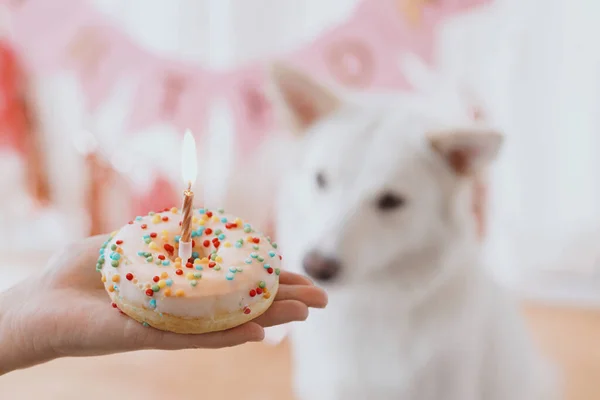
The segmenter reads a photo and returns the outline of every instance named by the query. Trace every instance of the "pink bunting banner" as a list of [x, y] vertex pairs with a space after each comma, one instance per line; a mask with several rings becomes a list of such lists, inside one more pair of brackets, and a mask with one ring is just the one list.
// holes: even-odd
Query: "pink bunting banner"
[[135, 96], [126, 129], [135, 132], [157, 123], [169, 122], [182, 131], [188, 127], [197, 132], [203, 131], [209, 105], [216, 98], [225, 99], [233, 111], [240, 150], [245, 152], [258, 144], [274, 125], [273, 111], [265, 93], [267, 63], [275, 59], [289, 62], [311, 74], [358, 90], [410, 90], [409, 83], [396, 63], [401, 54], [413, 53], [429, 64], [434, 63], [436, 36], [442, 23], [455, 15], [491, 2], [491, 0], [362, 0], [348, 20], [326, 31], [311, 42], [289, 53], [258, 64], [247, 65], [228, 71], [213, 71], [198, 65], [177, 62], [145, 50], [136, 44], [107, 17], [83, 0], [4, 0], [11, 8], [16, 45], [30, 70], [45, 73], [66, 69], [74, 71], [86, 96], [88, 108], [93, 111], [104, 102], [121, 79], [128, 77], [137, 80]]

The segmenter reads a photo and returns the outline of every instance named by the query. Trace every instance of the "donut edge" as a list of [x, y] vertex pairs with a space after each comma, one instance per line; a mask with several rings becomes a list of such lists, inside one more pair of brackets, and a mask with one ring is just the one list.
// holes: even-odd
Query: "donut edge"
[[183, 334], [200, 334], [221, 331], [233, 328], [256, 319], [268, 310], [272, 304], [277, 294], [279, 287], [279, 282], [277, 281], [271, 290], [271, 297], [252, 304], [251, 313], [246, 315], [243, 309], [237, 310], [233, 312], [220, 314], [212, 318], [192, 318], [180, 317], [165, 313], [160, 314], [152, 309], [141, 308], [130, 305], [123, 301], [117, 296], [113, 296], [113, 301], [122, 312], [131, 318], [141, 323], [145, 323], [154, 328], [164, 331]]

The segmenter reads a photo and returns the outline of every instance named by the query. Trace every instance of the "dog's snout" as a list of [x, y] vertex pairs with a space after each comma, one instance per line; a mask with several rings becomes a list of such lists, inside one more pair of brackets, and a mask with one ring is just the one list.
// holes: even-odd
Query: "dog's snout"
[[341, 264], [338, 259], [323, 256], [322, 254], [313, 251], [306, 255], [303, 260], [303, 267], [306, 273], [312, 278], [322, 281], [331, 281], [341, 272]]

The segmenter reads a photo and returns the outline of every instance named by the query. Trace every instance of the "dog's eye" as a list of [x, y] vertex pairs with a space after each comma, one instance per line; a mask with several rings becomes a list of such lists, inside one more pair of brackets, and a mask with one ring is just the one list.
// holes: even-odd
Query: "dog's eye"
[[316, 182], [318, 186], [318, 187], [322, 189], [326, 187], [327, 183], [326, 179], [323, 173], [321, 172], [319, 172], [316, 176]]
[[388, 192], [381, 195], [377, 200], [377, 209], [384, 211], [388, 211], [399, 208], [405, 204], [405, 200], [402, 196], [389, 192]]

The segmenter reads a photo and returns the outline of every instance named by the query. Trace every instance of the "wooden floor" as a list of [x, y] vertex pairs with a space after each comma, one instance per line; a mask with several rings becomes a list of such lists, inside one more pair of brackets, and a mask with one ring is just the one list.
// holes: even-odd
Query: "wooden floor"
[[[5, 400], [22, 399], [90, 399], [148, 400], [161, 399], [206, 399], [289, 400], [293, 399], [290, 387], [291, 364], [288, 355], [288, 346], [286, 342], [276, 347], [260, 344], [253, 344], [231, 349], [215, 351], [191, 351], [169, 352], [148, 351], [97, 358], [59, 360], [27, 370], [15, 372], [0, 378], [0, 398]], [[600, 311], [553, 308], [529, 305], [524, 308], [534, 333], [546, 353], [557, 360], [566, 370], [568, 400], [600, 400]]]

